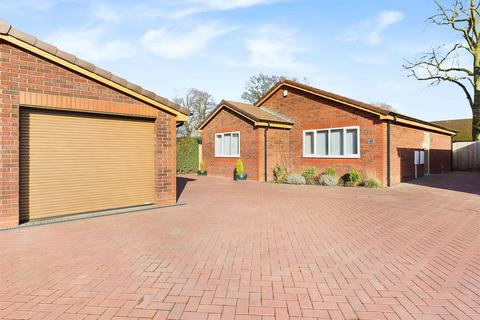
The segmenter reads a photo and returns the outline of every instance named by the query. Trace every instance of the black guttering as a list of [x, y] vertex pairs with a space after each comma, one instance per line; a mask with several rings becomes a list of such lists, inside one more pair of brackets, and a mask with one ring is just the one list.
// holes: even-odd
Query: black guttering
[[268, 167], [268, 158], [267, 160], [268, 154], [268, 142], [267, 138], [268, 134], [268, 128], [270, 127], [266, 127], [264, 130], [264, 178], [265, 182], [268, 182], [268, 171], [267, 173]]
[[391, 121], [387, 121], [387, 186], [390, 187], [391, 185]]

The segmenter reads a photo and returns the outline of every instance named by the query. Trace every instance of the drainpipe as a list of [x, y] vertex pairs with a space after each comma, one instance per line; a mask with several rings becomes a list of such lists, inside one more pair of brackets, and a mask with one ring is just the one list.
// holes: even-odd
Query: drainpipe
[[390, 187], [391, 187], [391, 121], [387, 121], [387, 186]]
[[268, 142], [267, 138], [268, 128], [270, 125], [270, 123], [267, 124], [269, 125], [265, 128], [264, 133], [264, 179], [266, 183], [268, 180], [267, 163], [268, 151], [267, 153], [268, 146], [267, 142]]

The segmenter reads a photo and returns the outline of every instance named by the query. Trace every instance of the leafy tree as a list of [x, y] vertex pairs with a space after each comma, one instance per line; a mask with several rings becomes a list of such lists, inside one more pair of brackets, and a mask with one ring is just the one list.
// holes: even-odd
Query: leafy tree
[[[259, 100], [262, 97], [272, 88], [279, 82], [288, 79], [295, 81], [299, 81], [297, 78], [288, 78], [285, 76], [268, 75], [264, 74], [259, 74], [254, 76], [250, 77], [246, 84], [245, 89], [242, 95], [243, 100], [253, 104]], [[300, 82], [308, 83], [308, 79], [304, 78]]]
[[[426, 19], [430, 24], [448, 27], [460, 36], [458, 41], [452, 45], [443, 45], [423, 55], [418, 61], [414, 62], [407, 61], [404, 68], [410, 72], [409, 76], [421, 81], [427, 81], [433, 86], [438, 85], [445, 82], [454, 84], [460, 88], [465, 95], [472, 111], [473, 118], [472, 133], [473, 140], [480, 141], [480, 45], [479, 41], [480, 35], [479, 25], [478, 24], [480, 16], [479, 5], [478, 0], [454, 0], [451, 6], [442, 5], [438, 0], [434, 0], [438, 13]], [[465, 59], [472, 60], [471, 65], [467, 65], [461, 61]]]
[[206, 92], [193, 88], [186, 91], [185, 96], [173, 98], [175, 102], [192, 112], [188, 123], [186, 123], [178, 129], [177, 134], [178, 136], [183, 137], [197, 136], [198, 134], [194, 129], [204, 120], [205, 120], [210, 111], [214, 108], [216, 104], [213, 99], [212, 95]]

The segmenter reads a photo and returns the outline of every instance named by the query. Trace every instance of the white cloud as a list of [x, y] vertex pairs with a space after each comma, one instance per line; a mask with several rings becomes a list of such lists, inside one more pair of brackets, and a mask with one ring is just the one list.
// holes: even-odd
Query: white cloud
[[246, 48], [249, 52], [249, 65], [254, 67], [269, 68], [267, 69], [295, 72], [301, 72], [309, 68], [307, 64], [297, 61], [297, 54], [306, 50], [303, 47], [299, 46], [296, 40], [295, 31], [286, 29], [276, 28], [270, 26], [262, 28], [252, 37], [247, 39], [245, 44]]
[[46, 41], [55, 45], [62, 50], [75, 54], [80, 58], [88, 61], [97, 62], [108, 60], [115, 60], [129, 58], [135, 54], [135, 48], [129, 41], [115, 40], [106, 40], [107, 31], [106, 29], [99, 27], [80, 30], [71, 30], [61, 31], [52, 35], [46, 39]]
[[222, 28], [215, 25], [206, 24], [204, 25], [200, 25], [189, 32], [181, 33], [177, 33], [171, 32], [165, 28], [155, 29], [149, 30], [141, 37], [140, 42], [142, 46], [158, 56], [171, 59], [188, 57], [197, 53], [206, 47], [210, 41], [234, 29], [230, 28]]
[[40, 11], [44, 11], [49, 10], [57, 5], [61, 3], [74, 2], [74, 0], [17, 0], [13, 1], [0, 1], [0, 9], [5, 10], [11, 10], [26, 9]]
[[388, 28], [404, 19], [404, 13], [397, 11], [382, 11], [377, 14], [375, 19], [366, 20], [360, 23], [356, 26], [351, 27], [343, 34], [337, 39], [344, 42], [359, 42], [374, 46], [378, 45], [383, 42], [384, 38], [383, 37], [385, 32]]
[[97, 18], [106, 22], [116, 22], [121, 20], [122, 18], [122, 13], [119, 12], [118, 9], [112, 6], [109, 6], [105, 4], [99, 4], [94, 7], [92, 11], [93, 16]]
[[289, 1], [287, 0], [185, 0], [178, 2], [186, 6], [172, 13], [171, 16], [173, 18], [184, 18], [191, 15], [205, 12], [214, 11], [223, 11], [246, 8], [262, 5], [266, 5], [280, 2]]

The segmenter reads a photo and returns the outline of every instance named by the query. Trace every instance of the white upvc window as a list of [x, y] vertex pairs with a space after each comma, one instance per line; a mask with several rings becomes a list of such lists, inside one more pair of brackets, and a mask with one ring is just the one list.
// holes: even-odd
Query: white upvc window
[[359, 126], [354, 126], [350, 127], [330, 128], [323, 129], [307, 130], [303, 131], [303, 156], [307, 158], [360, 158], [360, 130]]
[[215, 157], [236, 157], [234, 158], [240, 157], [240, 132], [228, 132], [222, 133], [215, 134]]

